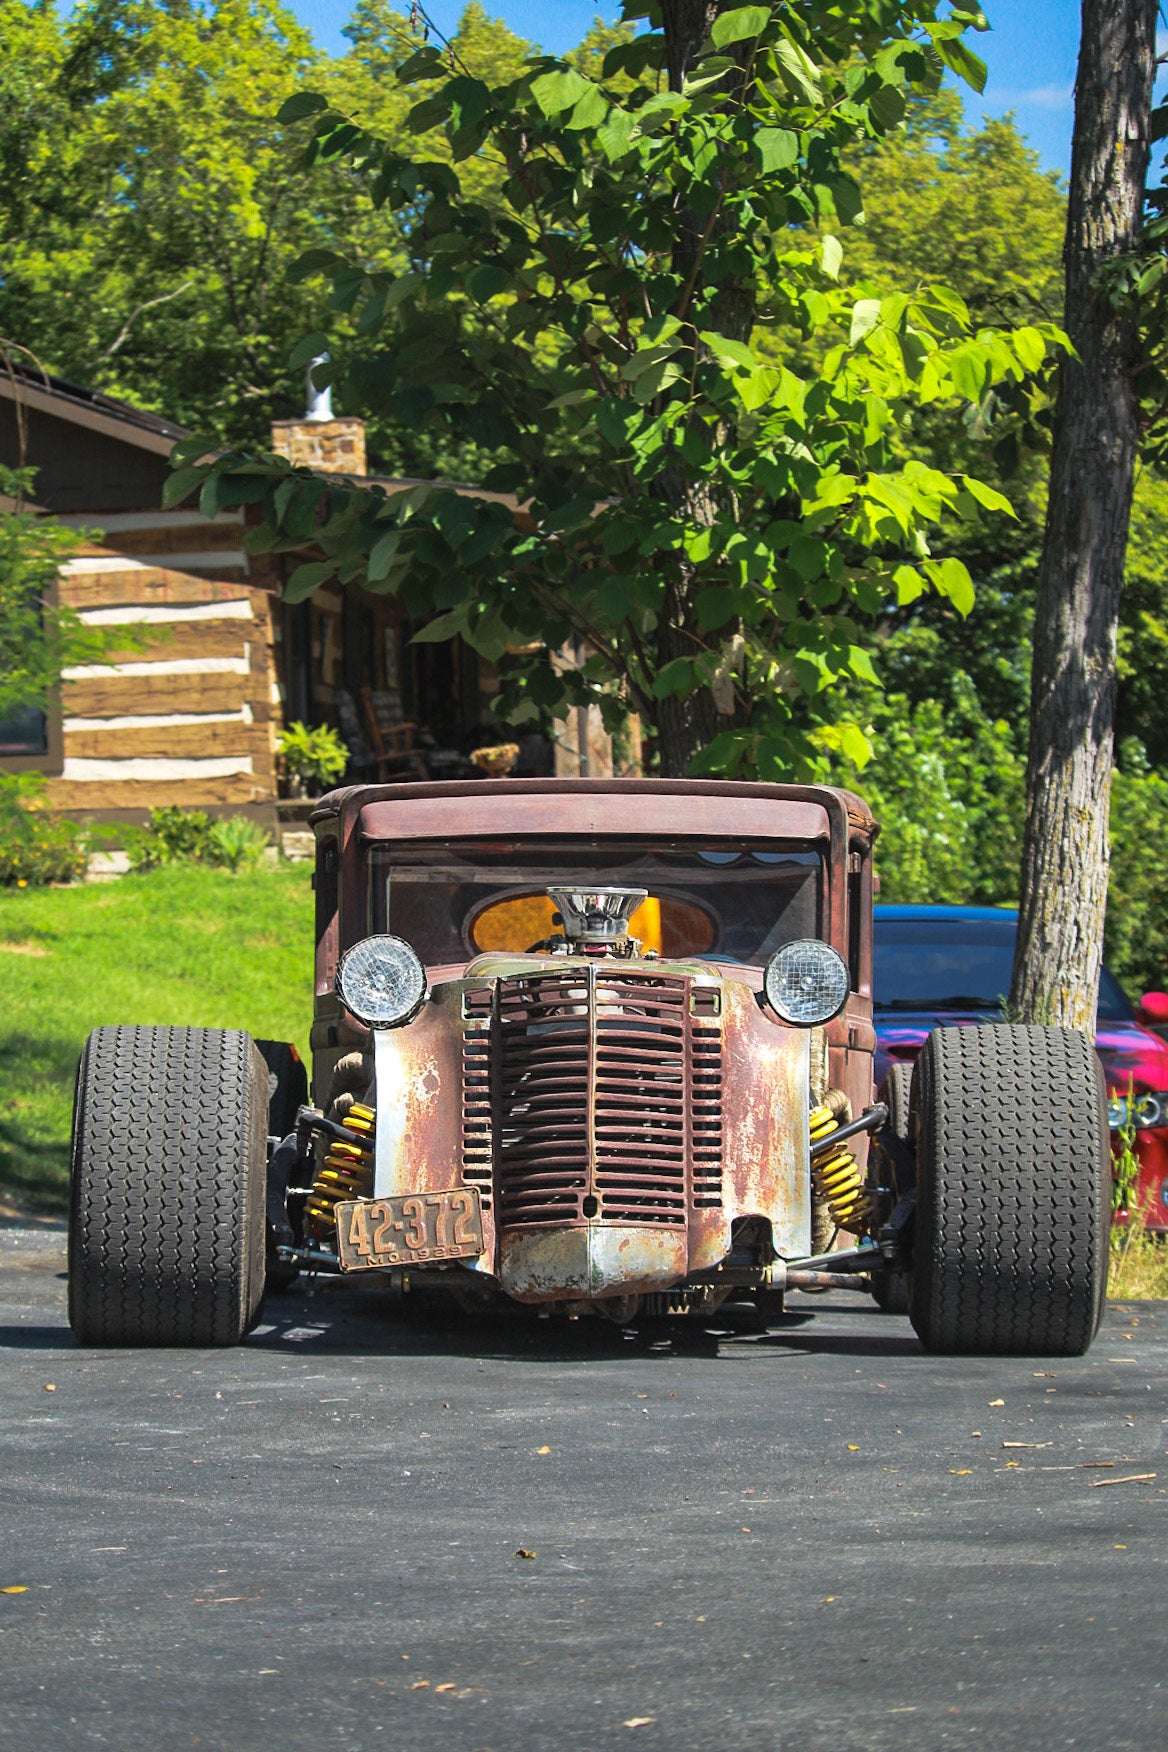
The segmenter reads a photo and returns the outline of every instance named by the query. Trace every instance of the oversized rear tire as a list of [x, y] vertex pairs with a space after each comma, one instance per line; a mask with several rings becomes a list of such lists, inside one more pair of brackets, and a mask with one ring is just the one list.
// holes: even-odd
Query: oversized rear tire
[[[878, 1091], [877, 1099], [888, 1106], [889, 1117], [885, 1128], [892, 1138], [905, 1145], [910, 1142], [912, 1067], [905, 1063], [895, 1063]], [[904, 1270], [889, 1270], [873, 1275], [872, 1297], [883, 1312], [905, 1316], [909, 1313], [911, 1294], [910, 1277]], [[894, 1189], [898, 1196], [906, 1190], [897, 1183]]]
[[69, 1319], [82, 1344], [205, 1346], [238, 1344], [258, 1315], [264, 1288], [264, 1214], [269, 1071], [248, 1034], [238, 1031], [160, 1027], [102, 1027], [90, 1034], [79, 1068], [74, 1114], [69, 1251]]
[[933, 1030], [917, 1061], [914, 1090], [917, 1125], [917, 1186], [911, 1319], [921, 1341], [934, 1352], [1073, 1356], [1085, 1353], [1098, 1329], [1106, 1287], [1110, 1163], [1103, 1070], [1087, 1036], [1064, 1028], [972, 1025]]

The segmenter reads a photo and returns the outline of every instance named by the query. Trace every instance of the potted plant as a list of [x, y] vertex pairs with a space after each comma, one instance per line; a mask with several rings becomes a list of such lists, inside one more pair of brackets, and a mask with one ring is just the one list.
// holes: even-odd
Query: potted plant
[[304, 799], [318, 796], [340, 778], [348, 764], [349, 749], [329, 726], [308, 727], [303, 722], [293, 721], [283, 732], [277, 745], [277, 751], [282, 763], [287, 793], [291, 799]]

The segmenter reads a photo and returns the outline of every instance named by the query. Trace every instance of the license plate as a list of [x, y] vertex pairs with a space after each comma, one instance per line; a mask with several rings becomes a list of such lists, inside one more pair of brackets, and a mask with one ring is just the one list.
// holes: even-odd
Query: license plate
[[425, 1264], [478, 1256], [484, 1247], [479, 1189], [459, 1188], [442, 1192], [343, 1202], [335, 1206], [338, 1252], [342, 1271]]

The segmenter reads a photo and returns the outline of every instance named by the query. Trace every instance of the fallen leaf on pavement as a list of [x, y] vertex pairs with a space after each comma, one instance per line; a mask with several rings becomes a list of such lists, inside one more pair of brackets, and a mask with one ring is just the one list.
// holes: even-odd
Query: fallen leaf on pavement
[[536, 1550], [522, 1548], [518, 1548], [514, 1554], [516, 1558], [524, 1560], [535, 1560], [537, 1556]]
[[1098, 1469], [1115, 1467], [1116, 1461], [1101, 1461], [1097, 1462], [1078, 1463], [1078, 1469]]
[[457, 1689], [457, 1682], [445, 1682], [435, 1687], [434, 1688], [436, 1693], [440, 1693], [453, 1691]]
[[56, 1385], [53, 1383], [46, 1383], [44, 1386], [44, 1391], [49, 1392], [56, 1392]]
[[960, 1469], [949, 1469], [951, 1475], [960, 1476], [971, 1475], [973, 1469], [969, 1468], [962, 1468]]
[[544, 1445], [537, 1449], [537, 1453], [540, 1455], [548, 1455], [551, 1453], [551, 1449], [549, 1445]]
[[14, 1585], [0, 1588], [0, 1592], [11, 1595], [18, 1594], [28, 1591], [27, 1585]]
[[1027, 1442], [1004, 1440], [1001, 1444], [1003, 1448], [1020, 1449], [1041, 1449], [1051, 1447], [1054, 1442]]
[[1134, 1482], [1147, 1482], [1155, 1480], [1157, 1475], [1153, 1472], [1133, 1475], [1127, 1475], [1107, 1480], [1090, 1481], [1090, 1488], [1098, 1488]]
[[637, 1716], [626, 1720], [621, 1724], [627, 1728], [634, 1728], [653, 1723], [657, 1718], [645, 1716]]
[[421, 1680], [411, 1684], [410, 1689], [415, 1690], [426, 1688], [429, 1688], [430, 1681]]
[[990, 1407], [1000, 1407], [1004, 1406], [1005, 1402], [1003, 1398], [999, 1398], [992, 1401], [987, 1402]]
[[847, 1445], [849, 1451], [854, 1452], [859, 1452], [859, 1444], [849, 1443]]

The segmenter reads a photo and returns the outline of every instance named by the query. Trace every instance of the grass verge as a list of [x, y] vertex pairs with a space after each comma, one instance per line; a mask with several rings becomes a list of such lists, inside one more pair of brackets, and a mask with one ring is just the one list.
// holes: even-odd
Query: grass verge
[[1114, 1228], [1111, 1232], [1108, 1294], [1111, 1299], [1168, 1299], [1168, 1241], [1148, 1230], [1143, 1212], [1131, 1211], [1126, 1225]]
[[0, 1208], [54, 1214], [65, 1210], [73, 1085], [77, 1060], [90, 1029], [101, 1024], [122, 1023], [241, 1027], [258, 1036], [292, 1040], [305, 1056], [312, 1008], [312, 922], [311, 867], [308, 863], [244, 870], [236, 874], [204, 866], [176, 865], [102, 884], [0, 892], [0, 962], [5, 1000], [0, 1026]]

